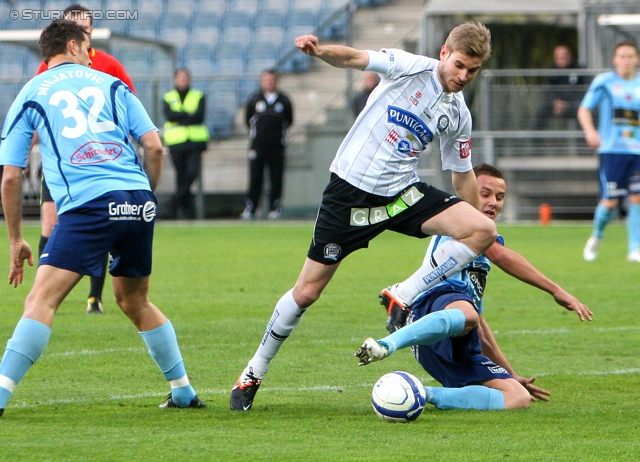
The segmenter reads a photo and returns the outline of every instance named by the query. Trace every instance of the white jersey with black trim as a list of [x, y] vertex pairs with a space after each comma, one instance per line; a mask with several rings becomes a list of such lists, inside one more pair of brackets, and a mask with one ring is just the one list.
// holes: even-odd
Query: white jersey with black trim
[[428, 144], [440, 138], [442, 169], [463, 173], [471, 170], [471, 116], [461, 93], [445, 93], [439, 81], [437, 70], [441, 61], [395, 49], [384, 49], [379, 52], [368, 51], [370, 62], [366, 70], [381, 74], [381, 81], [370, 95], [366, 105], [343, 141], [329, 170], [354, 186], [366, 192], [385, 197], [393, 196], [419, 180], [416, 170], [420, 154], [425, 150]]

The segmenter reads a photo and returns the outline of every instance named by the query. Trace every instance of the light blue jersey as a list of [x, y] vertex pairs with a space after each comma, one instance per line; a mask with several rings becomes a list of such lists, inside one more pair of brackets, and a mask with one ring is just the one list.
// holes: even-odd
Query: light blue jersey
[[640, 155], [640, 128], [639, 124], [640, 106], [640, 74], [631, 80], [625, 80], [613, 71], [597, 75], [580, 104], [590, 110], [599, 109], [599, 122], [598, 130], [602, 141], [598, 152], [602, 154], [631, 154]]
[[[450, 286], [472, 298], [477, 309], [480, 314], [483, 312], [483, 296], [489, 271], [491, 270], [491, 263], [484, 255], [480, 255], [468, 265], [460, 272], [449, 277], [432, 288], [428, 290], [419, 296], [414, 304], [423, 297], [429, 296], [430, 291], [446, 285]], [[436, 236], [432, 237], [425, 256], [425, 260], [430, 260], [436, 249], [451, 238], [447, 236]], [[504, 246], [504, 240], [502, 236], [498, 235], [496, 241]]]
[[129, 139], [130, 134], [137, 142], [142, 135], [156, 129], [138, 98], [119, 80], [107, 74], [74, 63], [63, 63], [38, 75], [25, 85], [10, 108], [3, 128], [0, 149], [0, 165], [10, 165], [25, 168], [27, 163], [28, 154], [34, 130], [38, 133], [44, 174], [59, 214], [83, 204], [108, 192], [117, 191], [150, 190], [149, 181]]

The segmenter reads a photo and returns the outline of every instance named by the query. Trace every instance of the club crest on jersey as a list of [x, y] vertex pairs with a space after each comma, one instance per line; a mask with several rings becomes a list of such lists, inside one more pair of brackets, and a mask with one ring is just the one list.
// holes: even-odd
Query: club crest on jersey
[[71, 163], [75, 165], [88, 164], [97, 164], [117, 159], [122, 154], [123, 150], [122, 146], [120, 144], [112, 142], [105, 142], [91, 141], [84, 144], [73, 153], [71, 157]]
[[388, 113], [387, 122], [407, 129], [411, 133], [415, 135], [422, 144], [422, 148], [426, 147], [427, 144], [433, 140], [433, 135], [426, 124], [422, 120], [412, 113], [398, 107], [392, 106], [388, 106]]
[[337, 261], [341, 253], [341, 248], [338, 244], [332, 243], [325, 245], [323, 252], [324, 253], [324, 257], [326, 260]]
[[442, 115], [438, 118], [437, 127], [438, 131], [443, 132], [448, 128], [450, 121], [447, 115]]

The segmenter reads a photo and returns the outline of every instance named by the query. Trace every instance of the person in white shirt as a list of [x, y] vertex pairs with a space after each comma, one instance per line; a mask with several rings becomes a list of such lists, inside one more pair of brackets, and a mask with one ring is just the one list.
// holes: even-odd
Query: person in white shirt
[[[295, 286], [278, 301], [261, 343], [231, 392], [230, 405], [232, 410], [249, 410], [264, 376], [282, 344], [298, 324], [306, 310], [318, 299], [345, 257], [356, 250], [368, 247], [369, 241], [387, 229], [414, 237], [425, 238], [431, 235], [444, 235], [452, 237], [406, 281], [383, 290], [380, 296], [389, 313], [388, 329], [403, 326], [413, 300], [421, 293], [464, 268], [495, 241], [497, 234], [494, 222], [477, 210], [479, 203], [477, 182], [471, 164], [471, 117], [461, 92], [474, 78], [491, 51], [490, 31], [483, 24], [468, 22], [453, 28], [441, 49], [439, 60], [415, 55], [396, 49], [384, 49], [379, 52], [355, 49], [339, 45], [320, 45], [316, 36], [306, 35], [295, 38], [295, 44], [302, 52], [320, 59], [335, 67], [372, 71], [380, 74], [381, 82], [371, 94], [368, 103], [344, 139], [330, 168], [332, 178], [323, 195], [306, 261]], [[443, 169], [451, 170], [455, 196], [419, 181], [416, 169], [420, 155], [437, 137], [440, 142]]]

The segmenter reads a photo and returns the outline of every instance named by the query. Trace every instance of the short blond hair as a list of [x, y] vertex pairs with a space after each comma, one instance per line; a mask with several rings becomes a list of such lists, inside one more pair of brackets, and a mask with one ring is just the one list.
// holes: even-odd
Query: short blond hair
[[483, 62], [487, 60], [491, 53], [491, 34], [488, 28], [482, 23], [470, 21], [459, 25], [452, 29], [447, 38], [445, 44], [450, 52], [458, 51], [471, 57], [477, 58], [481, 58]]

